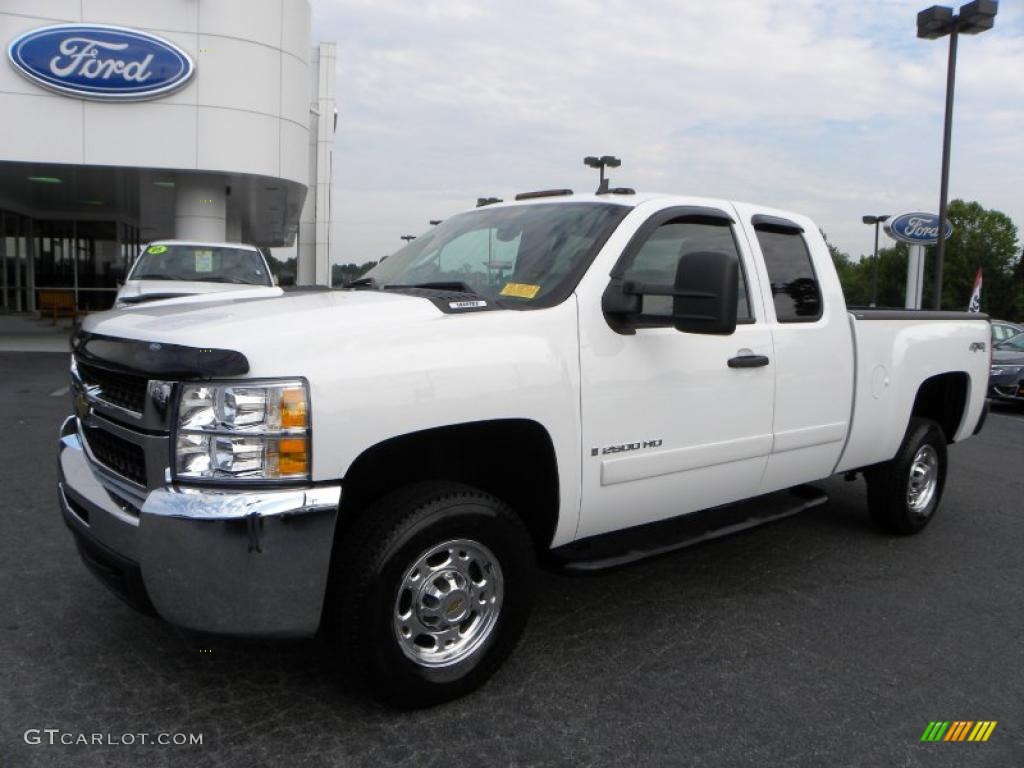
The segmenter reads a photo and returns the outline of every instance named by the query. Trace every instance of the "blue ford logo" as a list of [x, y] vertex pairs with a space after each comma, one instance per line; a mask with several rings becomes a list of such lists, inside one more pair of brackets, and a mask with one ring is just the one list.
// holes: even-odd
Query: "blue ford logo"
[[[926, 245], [938, 243], [938, 216], [934, 214], [921, 212], [903, 214], [895, 217], [885, 224], [885, 231], [896, 240], [916, 245]], [[947, 239], [951, 236], [953, 229], [951, 224], [947, 219], [945, 227], [945, 238]]]
[[26, 77], [38, 84], [61, 93], [87, 99], [125, 101], [147, 99], [165, 94], [185, 84], [193, 74], [194, 64], [187, 54], [172, 43], [148, 33], [107, 25], [73, 24], [44, 27], [23, 34], [10, 44], [8, 54], [13, 65]]

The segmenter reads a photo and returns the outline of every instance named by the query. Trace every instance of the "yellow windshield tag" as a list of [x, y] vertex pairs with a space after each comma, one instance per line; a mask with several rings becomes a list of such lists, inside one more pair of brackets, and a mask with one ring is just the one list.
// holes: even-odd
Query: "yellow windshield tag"
[[500, 292], [500, 296], [514, 297], [528, 299], [532, 299], [541, 291], [541, 286], [530, 284], [507, 283]]
[[167, 251], [167, 246], [163, 245], [154, 245], [147, 248], [147, 253], [152, 254], [159, 254], [163, 253]]

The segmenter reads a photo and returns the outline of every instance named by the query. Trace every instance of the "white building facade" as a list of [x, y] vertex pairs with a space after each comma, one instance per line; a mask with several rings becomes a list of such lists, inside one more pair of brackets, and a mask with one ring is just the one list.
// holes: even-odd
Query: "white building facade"
[[299, 282], [329, 284], [330, 191], [336, 114], [334, 96], [335, 45], [310, 43], [310, 6], [305, 0], [6, 0], [0, 6], [0, 40], [8, 52], [0, 66], [0, 247], [3, 309], [16, 312], [36, 309], [39, 291], [72, 291], [79, 309], [107, 308], [141, 244], [163, 238], [240, 242], [271, 248], [295, 248]]

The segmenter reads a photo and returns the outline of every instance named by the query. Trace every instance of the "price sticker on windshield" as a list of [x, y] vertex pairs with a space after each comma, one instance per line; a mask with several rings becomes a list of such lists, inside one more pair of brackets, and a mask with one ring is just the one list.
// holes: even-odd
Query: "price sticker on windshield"
[[167, 246], [163, 245], [154, 245], [147, 248], [147, 253], [156, 255], [164, 253], [167, 251]]
[[195, 272], [200, 273], [208, 273], [213, 271], [213, 252], [210, 250], [196, 250], [194, 255], [195, 261]]
[[541, 290], [541, 286], [530, 284], [507, 283], [500, 292], [501, 296], [529, 299], [533, 299]]

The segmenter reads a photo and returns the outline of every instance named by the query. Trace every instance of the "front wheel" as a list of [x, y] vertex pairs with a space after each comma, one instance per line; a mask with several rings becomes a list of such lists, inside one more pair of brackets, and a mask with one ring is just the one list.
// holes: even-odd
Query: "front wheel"
[[403, 709], [427, 706], [462, 696], [483, 684], [499, 667], [521, 637], [532, 601], [534, 569], [532, 544], [523, 522], [504, 504], [488, 494], [452, 482], [416, 485], [389, 495], [365, 511], [336, 549], [331, 594], [326, 608], [342, 656], [375, 696]]
[[947, 471], [947, 456], [945, 435], [937, 423], [927, 419], [913, 418], [899, 450], [892, 460], [876, 466], [866, 472], [869, 511], [876, 526], [885, 532], [908, 535], [920, 532], [932, 519], [941, 499]]

